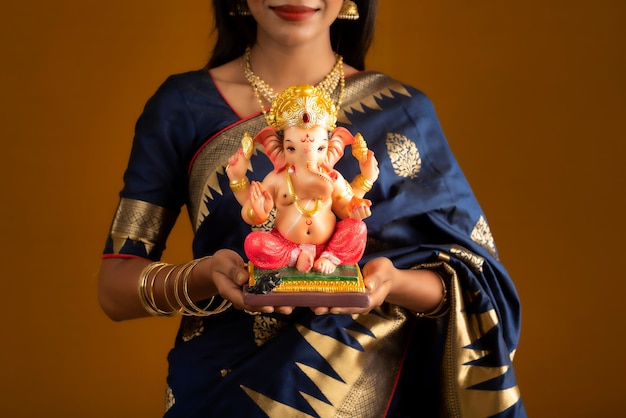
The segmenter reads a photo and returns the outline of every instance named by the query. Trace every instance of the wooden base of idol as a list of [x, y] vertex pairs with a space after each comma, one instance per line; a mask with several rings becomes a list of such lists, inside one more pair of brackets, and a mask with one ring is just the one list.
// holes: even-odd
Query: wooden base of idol
[[[358, 265], [350, 266], [338, 266], [332, 274], [325, 274], [313, 271], [302, 273], [293, 267], [289, 267], [273, 270], [260, 269], [249, 263], [248, 267], [250, 276], [249, 284], [244, 286], [244, 303], [253, 306], [287, 306], [310, 307], [360, 307], [364, 308], [369, 306], [369, 297], [364, 286], [362, 274]], [[280, 283], [266, 293], [250, 293], [249, 289], [257, 284], [257, 279], [269, 275], [275, 277], [277, 272], [280, 278]]]

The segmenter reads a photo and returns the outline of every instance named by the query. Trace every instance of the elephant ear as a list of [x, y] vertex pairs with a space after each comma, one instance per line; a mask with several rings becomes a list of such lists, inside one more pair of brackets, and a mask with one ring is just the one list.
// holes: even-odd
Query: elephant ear
[[333, 132], [331, 138], [329, 139], [328, 152], [328, 167], [333, 167], [336, 163], [343, 156], [344, 152], [345, 146], [354, 143], [354, 136], [345, 128], [341, 127], [337, 127]]
[[286, 166], [285, 154], [282, 140], [278, 137], [276, 129], [272, 127], [266, 127], [259, 132], [254, 138], [255, 141], [262, 144], [269, 159], [270, 159], [274, 166], [275, 171], [280, 171]]

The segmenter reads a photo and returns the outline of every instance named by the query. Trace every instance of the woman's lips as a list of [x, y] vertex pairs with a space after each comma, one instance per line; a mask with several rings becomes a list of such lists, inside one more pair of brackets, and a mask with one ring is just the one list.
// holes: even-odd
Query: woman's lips
[[304, 20], [316, 13], [317, 9], [304, 6], [282, 5], [284, 6], [280, 6], [272, 7], [272, 9], [276, 15], [282, 19], [290, 21], [299, 21]]

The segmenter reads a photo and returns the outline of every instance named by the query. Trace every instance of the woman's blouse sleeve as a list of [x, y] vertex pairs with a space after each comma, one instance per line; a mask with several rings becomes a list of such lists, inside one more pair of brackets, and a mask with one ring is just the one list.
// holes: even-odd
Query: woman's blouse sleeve
[[124, 176], [124, 186], [120, 193], [120, 200], [111, 227], [104, 252], [104, 257], [142, 257], [156, 260], [160, 259], [168, 236], [186, 199], [187, 193], [187, 166], [193, 154], [193, 145], [196, 134], [194, 120], [174, 77], [170, 77], [149, 100], [137, 122], [129, 161]]

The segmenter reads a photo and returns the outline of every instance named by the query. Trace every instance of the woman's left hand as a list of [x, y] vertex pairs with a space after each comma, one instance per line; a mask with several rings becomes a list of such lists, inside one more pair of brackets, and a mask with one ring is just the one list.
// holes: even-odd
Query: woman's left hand
[[365, 308], [351, 307], [315, 307], [311, 308], [316, 314], [320, 315], [329, 313], [334, 314], [365, 314], [382, 305], [389, 294], [392, 288], [393, 281], [397, 271], [392, 262], [387, 258], [380, 257], [370, 261], [363, 267], [362, 272], [364, 280], [364, 284], [369, 297], [369, 306]]

